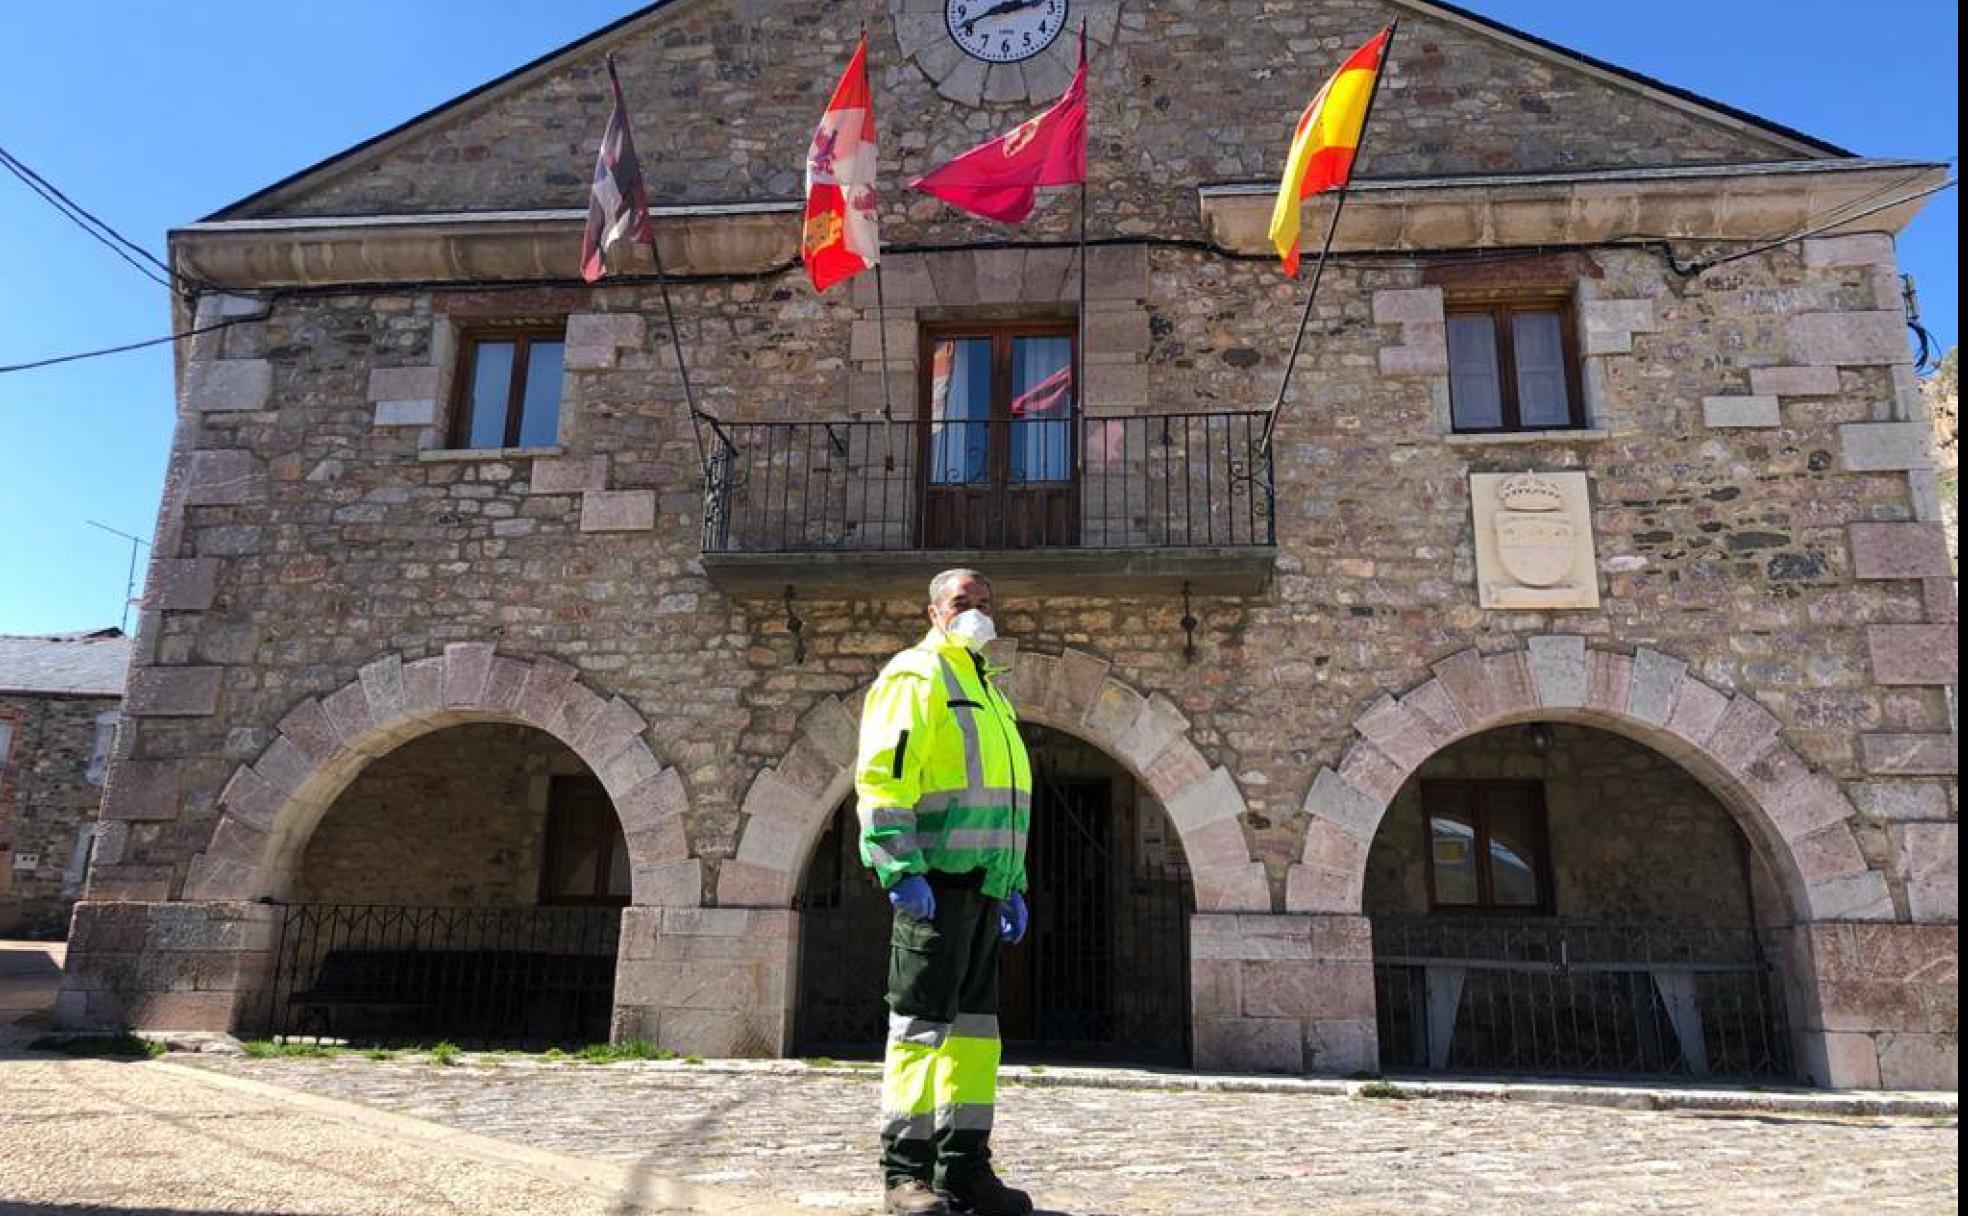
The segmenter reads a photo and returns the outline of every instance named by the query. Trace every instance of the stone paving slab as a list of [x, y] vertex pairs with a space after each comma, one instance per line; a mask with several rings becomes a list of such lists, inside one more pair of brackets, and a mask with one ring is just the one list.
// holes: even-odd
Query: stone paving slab
[[[0, 1056], [0, 1215], [19, 1216], [215, 1216], [219, 1213], [251, 1213], [257, 1216], [618, 1216], [626, 1210], [610, 1192], [359, 1128], [264, 1097], [231, 1091], [153, 1064], [11, 1055]], [[658, 1207], [651, 1212], [682, 1212], [690, 1209]]]
[[[1109, 1088], [1012, 1082], [1002, 1095], [997, 1143], [1001, 1172], [1033, 1190], [1047, 1211], [1075, 1216], [1342, 1216], [1503, 1214], [1724, 1213], [1734, 1216], [1954, 1213], [1958, 1202], [1958, 1122], [1953, 1116], [1885, 1117], [1759, 1110], [1657, 1111], [1520, 1102], [1373, 1099], [1339, 1094]], [[875, 1172], [877, 1080], [871, 1071], [717, 1068], [672, 1064], [576, 1065], [510, 1061], [444, 1066], [403, 1061], [198, 1058], [195, 1066], [345, 1099], [524, 1145], [788, 1199], [817, 1213], [879, 1211]]]

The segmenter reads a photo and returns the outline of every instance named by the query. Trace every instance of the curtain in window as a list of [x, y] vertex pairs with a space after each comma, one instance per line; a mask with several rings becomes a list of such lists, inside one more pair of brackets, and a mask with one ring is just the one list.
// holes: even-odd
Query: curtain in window
[[1011, 480], [1015, 482], [1059, 482], [1071, 480], [1074, 393], [1071, 339], [1065, 336], [1015, 338], [1013, 343], [1011, 392], [1012, 440]]
[[1493, 316], [1483, 315], [1449, 316], [1447, 323], [1452, 406], [1454, 427], [1459, 430], [1490, 430], [1502, 428], [1504, 421], [1496, 329]]
[[1565, 355], [1560, 316], [1554, 313], [1529, 313], [1512, 316], [1512, 342], [1516, 367], [1520, 423], [1525, 429], [1562, 428], [1572, 424], [1565, 366]]
[[991, 396], [991, 340], [984, 338], [965, 338], [936, 342], [933, 354], [931, 396], [931, 451], [929, 475], [931, 483], [947, 485], [979, 483], [988, 480]]

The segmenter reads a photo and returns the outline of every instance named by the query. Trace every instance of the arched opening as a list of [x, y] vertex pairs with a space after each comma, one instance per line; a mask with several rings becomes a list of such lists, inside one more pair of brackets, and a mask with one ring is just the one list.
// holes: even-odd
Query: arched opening
[[484, 722], [449, 726], [416, 737], [369, 762], [339, 791], [296, 852], [264, 1017], [270, 1035], [360, 1043], [447, 1041], [488, 1046], [590, 1043], [608, 1038], [621, 911], [630, 901], [630, 854], [616, 809], [600, 779], [568, 746], [544, 731], [511, 723]]
[[1373, 923], [1377, 1019], [1382, 1066], [1386, 1072], [1787, 1079], [1795, 1075], [1778, 958], [1790, 911], [1773, 869], [1716, 795], [1674, 760], [1622, 735], [1571, 722], [1533, 722], [1493, 728], [1440, 749], [1406, 780], [1381, 821], [1367, 859], [1363, 908]]
[[[1189, 866], [1174, 824], [1149, 790], [1103, 751], [1071, 735], [1029, 723], [1022, 727], [1034, 768], [1033, 829], [1026, 856], [1035, 922], [1026, 942], [1003, 951], [1003, 1032], [1008, 1059], [1186, 1065], [1191, 1055], [1189, 1007], [1189, 919], [1195, 908]], [[801, 912], [801, 946], [794, 1040], [796, 1054], [879, 1058], [886, 1034], [885, 986], [891, 913], [883, 894], [857, 856], [858, 827], [852, 795], [834, 813], [804, 872], [795, 905]]]

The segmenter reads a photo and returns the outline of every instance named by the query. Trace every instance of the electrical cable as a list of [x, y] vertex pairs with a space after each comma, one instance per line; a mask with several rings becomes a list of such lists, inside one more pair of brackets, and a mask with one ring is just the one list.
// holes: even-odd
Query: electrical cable
[[234, 325], [264, 321], [272, 314], [270, 309], [262, 314], [230, 318], [208, 325], [185, 330], [161, 337], [94, 350], [52, 357], [24, 363], [0, 366], [0, 374], [25, 371], [161, 345], [224, 329]]
[[127, 252], [111, 239], [88, 225], [67, 209], [52, 195], [38, 185], [30, 170], [26, 170], [0, 149], [0, 165], [6, 168], [33, 192], [85, 233], [100, 243], [150, 281], [170, 289], [169, 279], [161, 277], [150, 268]]
[[[169, 290], [178, 291], [173, 285], [174, 279], [197, 290], [226, 290], [219, 285], [177, 272], [143, 246], [125, 236], [113, 226], [92, 213], [4, 147], [0, 145], [0, 163], [58, 212], [148, 278]], [[149, 263], [149, 268], [138, 262], [131, 253]]]

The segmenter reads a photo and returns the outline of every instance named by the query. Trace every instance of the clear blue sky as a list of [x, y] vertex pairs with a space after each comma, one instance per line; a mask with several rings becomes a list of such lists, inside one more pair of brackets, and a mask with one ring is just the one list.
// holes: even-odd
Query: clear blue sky
[[[21, 0], [6, 6], [6, 84], [0, 88], [0, 143], [83, 204], [161, 255], [165, 233], [634, 10], [639, 0], [344, 0], [332, 5], [267, 4], [256, 0], [101, 0], [93, 4]], [[1854, 5], [1844, 0], [1656, 0], [1640, 5], [1570, 0], [1462, 0], [1494, 18], [1871, 155], [1947, 159], [1958, 150], [1958, 12], [1949, 0]], [[128, 545], [86, 525], [91, 518], [147, 537], [153, 528], [172, 423], [172, 363], [167, 347], [0, 378], [0, 633], [43, 632], [114, 625], [121, 614]], [[5, 176], [0, 176], [0, 364], [156, 336], [168, 331], [165, 295]], [[1957, 337], [1957, 201], [1953, 193], [1936, 200], [1903, 238], [1902, 263], [1919, 277], [1928, 325], [1950, 346]]]

